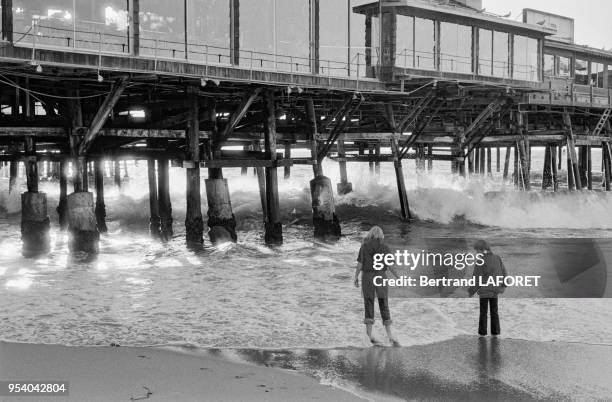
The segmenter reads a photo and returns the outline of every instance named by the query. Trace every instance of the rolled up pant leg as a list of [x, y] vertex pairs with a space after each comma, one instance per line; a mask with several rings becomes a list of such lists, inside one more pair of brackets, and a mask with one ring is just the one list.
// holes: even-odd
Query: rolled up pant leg
[[382, 320], [383, 320], [383, 325], [390, 325], [392, 322], [390, 315], [390, 313], [388, 301], [387, 297], [383, 297], [385, 298], [378, 298], [379, 307]]

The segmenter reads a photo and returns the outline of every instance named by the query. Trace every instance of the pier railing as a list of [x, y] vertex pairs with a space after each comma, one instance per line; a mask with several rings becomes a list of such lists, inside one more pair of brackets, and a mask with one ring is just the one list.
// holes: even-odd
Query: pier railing
[[[377, 56], [372, 58], [378, 61], [379, 48], [339, 48], [337, 59], [317, 59], [302, 55], [291, 55], [268, 51], [245, 49], [236, 49], [204, 43], [177, 41], [165, 39], [161, 33], [141, 30], [137, 55], [132, 53], [130, 47], [130, 37], [126, 34], [122, 35], [109, 31], [77, 30], [48, 26], [35, 21], [25, 32], [14, 32], [14, 46], [31, 47], [33, 60], [37, 48], [70, 49], [81, 51], [152, 58], [156, 60], [183, 60], [195, 64], [232, 66], [250, 70], [263, 70], [301, 74], [308, 74], [335, 77], [348, 77], [361, 79], [375, 76], [374, 69], [366, 64], [366, 53]], [[352, 57], [348, 58], [349, 51]]]

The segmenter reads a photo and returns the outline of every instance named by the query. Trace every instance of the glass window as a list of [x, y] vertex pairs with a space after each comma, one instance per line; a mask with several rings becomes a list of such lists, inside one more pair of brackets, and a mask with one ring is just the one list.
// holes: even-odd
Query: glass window
[[[348, 33], [349, 25], [346, 0], [327, 0], [319, 2], [319, 22], [320, 26], [319, 41], [320, 73], [326, 75], [330, 74], [343, 76], [347, 75], [346, 65], [347, 59]], [[362, 27], [355, 27], [351, 26], [351, 31], [354, 29], [360, 29], [363, 36], [363, 47], [365, 48], [365, 16]], [[365, 53], [365, 49], [361, 50]]]
[[493, 75], [497, 77], [509, 78], [509, 34], [502, 32], [493, 32]]
[[561, 77], [569, 77], [571, 76], [571, 72], [570, 68], [571, 64], [571, 60], [569, 58], [560, 56], [559, 58], [558, 56], [558, 62], [559, 70], [558, 75]]
[[370, 1], [358, 0], [351, 0], [351, 10], [349, 10], [350, 18], [350, 45], [351, 75], [354, 76], [359, 72], [359, 76], [365, 76], [365, 49], [366, 43], [365, 41], [366, 33], [365, 29], [366, 25], [366, 17], [365, 15], [352, 12], [352, 7], [370, 3]]
[[472, 73], [472, 28], [468, 26], [443, 22], [440, 25], [440, 70], [449, 72], [468, 73]]
[[601, 63], [592, 62], [591, 65], [591, 77], [590, 84], [597, 87], [602, 88], [604, 87], [604, 65]]
[[555, 56], [553, 55], [548, 54], [544, 54], [544, 75], [548, 77], [552, 77], [556, 75], [555, 66]]
[[380, 20], [378, 16], [372, 16], [371, 31], [371, 66], [375, 67], [379, 65], [380, 51]]
[[282, 71], [299, 72], [310, 72], [309, 54], [310, 52], [309, 43], [309, 19], [310, 15], [309, 4], [309, 0], [275, 0], [276, 10], [275, 9], [276, 23], [276, 39], [277, 69]]
[[274, 69], [276, 64], [275, 55], [276, 51], [274, 22], [275, 18], [275, 0], [240, 0], [239, 24], [240, 34], [240, 64], [248, 67]]
[[399, 67], [405, 67], [410, 68], [414, 67], [414, 17], [401, 15], [397, 15], [397, 26], [396, 49], [395, 65]]
[[479, 49], [478, 58], [479, 62], [478, 71], [479, 75], [488, 76], [493, 75], [493, 33], [489, 30], [479, 29]]
[[[21, 37], [21, 42], [32, 42], [36, 30], [36, 37], [37, 43], [56, 46], [74, 46], [75, 29], [74, 8], [73, 0], [62, 0], [54, 1], [52, 5], [47, 0], [18, 0], [13, 2], [14, 34], [14, 40], [19, 40]], [[34, 19], [37, 23], [37, 27], [32, 26]]]
[[538, 81], [538, 62], [537, 58], [538, 52], [538, 43], [537, 39], [527, 37], [518, 35], [514, 35], [514, 50], [513, 73], [513, 78], [519, 80], [534, 81]]
[[230, 2], [227, 0], [187, 0], [187, 22], [189, 59], [200, 62], [231, 64], [230, 55]]
[[76, 47], [98, 49], [100, 41], [102, 42], [102, 50], [107, 51], [129, 53], [128, 42], [128, 21], [127, 0], [121, 0], [94, 1], [88, 0], [75, 0], [76, 9], [74, 17], [75, 19]]
[[172, 4], [165, 0], [148, 0], [140, 3], [140, 53], [144, 55], [151, 55], [156, 53], [158, 57], [185, 58], [185, 38], [184, 3]]
[[434, 21], [420, 18], [415, 18], [415, 68], [420, 69], [435, 69], [435, 56]]
[[588, 62], [583, 60], [575, 59], [575, 83], [581, 85], [589, 85], [589, 77]]

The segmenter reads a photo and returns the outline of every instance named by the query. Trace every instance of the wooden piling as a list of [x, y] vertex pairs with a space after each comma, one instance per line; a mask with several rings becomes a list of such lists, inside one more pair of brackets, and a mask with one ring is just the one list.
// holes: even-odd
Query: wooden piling
[[159, 205], [157, 185], [156, 162], [154, 159], [149, 158], [147, 161], [147, 170], [149, 193], [150, 220], [150, 224], [149, 226], [151, 235], [156, 238], [160, 238], [161, 228], [161, 224], [159, 212]]
[[199, 105], [197, 89], [189, 87], [189, 114], [188, 127], [186, 133], [187, 150], [186, 187], [186, 215], [185, 222], [187, 243], [191, 245], [199, 245], [203, 243], [203, 218], [201, 210], [200, 179], [200, 170], [199, 117]]
[[[567, 143], [568, 165], [568, 176], [571, 172], [573, 176], [571, 190], [574, 184], [576, 189], [582, 189], [582, 183], [578, 167], [574, 137], [572, 125], [571, 118], [568, 112], [563, 113], [563, 121], [565, 129], [567, 133]], [[568, 179], [568, 183], [570, 182]]]
[[512, 147], [506, 147], [504, 164], [503, 177], [503, 179], [504, 181], [508, 179], [509, 169], [510, 157], [511, 155]]
[[552, 159], [551, 145], [546, 145], [545, 148], [544, 162], [543, 166], [542, 181], [542, 190], [545, 190], [549, 188], [553, 185], [552, 170], [552, 165], [551, 167]]
[[500, 147], [496, 147], [496, 171], [498, 174], [501, 170], [501, 162], [500, 157], [501, 159], [501, 154]]
[[318, 160], [318, 149], [316, 137], [318, 131], [317, 124], [317, 119], [315, 110], [314, 106], [314, 102], [312, 98], [307, 98], [306, 101], [306, 108], [305, 106], [309, 130], [309, 139], [311, 147], [311, 159], [313, 163], [313, 172], [315, 177], [323, 174], [322, 167]]
[[265, 226], [265, 232], [264, 239], [267, 244], [281, 244], [283, 240], [278, 190], [277, 168], [276, 165], [277, 160], [276, 145], [276, 131], [275, 100], [273, 90], [267, 90], [264, 95], [264, 104], [265, 102], [264, 114], [265, 118], [264, 125], [265, 152], [267, 157], [272, 161], [272, 166], [265, 168], [267, 219]]
[[588, 148], [585, 144], [585, 146], [578, 146], [578, 168], [581, 181], [582, 185], [582, 189], [588, 186], [588, 172], [587, 174], [588, 166]]
[[474, 173], [476, 174], [480, 174], [480, 166], [481, 162], [480, 159], [481, 155], [480, 151], [480, 147], [475, 147], [473, 151], [474, 155]]
[[559, 184], [558, 175], [558, 164], [557, 157], [558, 153], [557, 150], [557, 146], [552, 146], [550, 151], [551, 155], [551, 159], [552, 179], [553, 189], [555, 192], [558, 191]]
[[17, 183], [18, 174], [19, 166], [19, 162], [17, 161], [10, 161], [9, 170], [9, 194], [15, 191]]
[[[267, 208], [266, 185], [265, 172], [263, 167], [255, 167], [255, 173], [257, 177], [261, 203], [262, 209], [262, 213], [264, 226], [268, 219]], [[260, 143], [256, 142], [253, 146], [255, 151], [261, 152], [262, 151]]]
[[210, 178], [205, 181], [208, 204], [208, 214], [209, 238], [213, 244], [237, 241], [236, 226], [236, 220], [232, 209], [228, 184], [227, 179], [220, 179]]
[[605, 191], [611, 191], [612, 163], [612, 159], [610, 151], [610, 146], [608, 142], [603, 142], [602, 145], [603, 164], [604, 174], [604, 185]]
[[429, 144], [428, 146], [427, 157], [427, 170], [430, 171], [433, 169], [433, 145]]
[[114, 182], [117, 187], [121, 187], [121, 171], [120, 162], [119, 160], [115, 160], [113, 163], [114, 171]]
[[[246, 176], [248, 173], [248, 168], [247, 166], [243, 166], [242, 168], [241, 166], [241, 176]], [[252, 150], [252, 147], [249, 145], [245, 145], [244, 147], [243, 145], [243, 150], [245, 153]]]
[[381, 149], [380, 142], [377, 142], [375, 146], [375, 154], [376, 158], [375, 165], [375, 174], [378, 176], [380, 176], [380, 168], [381, 170], [380, 161]]
[[491, 149], [492, 148], [488, 147], [486, 149], [487, 168], [487, 174], [488, 176], [492, 176], [492, 160]]
[[411, 215], [407, 196], [403, 172], [401, 160], [399, 157], [399, 146], [397, 138], [391, 138], [391, 148], [393, 157], [394, 165], [399, 196], [400, 200], [401, 216], [403, 220], [408, 221], [411, 219]]
[[348, 180], [346, 164], [346, 156], [344, 148], [344, 141], [339, 139], [337, 141], [337, 149], [339, 161], [340, 177], [340, 183], [337, 184], [337, 191], [339, 195], [343, 195], [352, 192], [352, 184]]
[[169, 186], [169, 160], [166, 158], [162, 158], [158, 160], [158, 192], [160, 223], [160, 237], [163, 241], [167, 241], [171, 239], [173, 235], [173, 226], [172, 209]]
[[593, 188], [592, 166], [592, 149], [591, 145], [587, 145], [586, 148], [586, 172], [587, 186], [588, 190], [592, 190]]
[[103, 161], [100, 159], [96, 159], [94, 162], [94, 177], [96, 193], [95, 214], [99, 233], [105, 233], [108, 231], [105, 219], [106, 217], [106, 213], [104, 195], [104, 178]]
[[59, 163], [59, 182], [60, 192], [58, 205], [57, 209], [59, 224], [61, 230], [65, 230], [68, 224], [67, 217], [67, 199], [68, 191], [67, 193], [68, 181], [68, 165], [67, 161], [63, 160]]
[[[287, 159], [291, 159], [291, 144], [288, 140], [284, 145], [284, 159], [289, 160]], [[284, 179], [289, 179], [291, 175], [291, 168], [289, 165], [285, 165], [284, 170]]]

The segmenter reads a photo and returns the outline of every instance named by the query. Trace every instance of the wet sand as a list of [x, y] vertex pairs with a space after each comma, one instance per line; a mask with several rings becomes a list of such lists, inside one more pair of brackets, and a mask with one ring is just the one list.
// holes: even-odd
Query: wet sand
[[[439, 343], [398, 348], [386, 347], [324, 349], [263, 350], [259, 349], [185, 349], [181, 352], [151, 348], [111, 347], [71, 347], [5, 343], [0, 341], [0, 379], [22, 380], [59, 379], [70, 380], [70, 400], [167, 400], [180, 401], [203, 400], [227, 401], [242, 400], [331, 400], [338, 401], [359, 400], [355, 393], [372, 400], [462, 401], [607, 400], [612, 394], [612, 383], [608, 380], [612, 367], [612, 346], [551, 342], [535, 342], [500, 338], [464, 336]], [[332, 384], [353, 392], [348, 392], [322, 384]]]
[[191, 355], [153, 348], [109, 347], [68, 347], [53, 345], [19, 344], [0, 342], [0, 380], [41, 381], [56, 380], [69, 381], [69, 397], [0, 397], [1, 401], [98, 401], [128, 401], [133, 400], [156, 401], [239, 401], [255, 400], [276, 401], [353, 401], [361, 399], [350, 393], [328, 386], [322, 385], [314, 378], [289, 371], [231, 362], [221, 357]]

